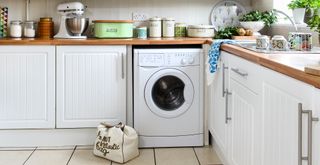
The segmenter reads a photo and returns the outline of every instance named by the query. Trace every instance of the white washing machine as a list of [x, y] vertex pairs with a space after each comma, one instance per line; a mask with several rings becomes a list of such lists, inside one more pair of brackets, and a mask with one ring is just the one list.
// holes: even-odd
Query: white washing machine
[[134, 51], [134, 96], [133, 100], [134, 106], [133, 120], [134, 126], [139, 135], [139, 143], [140, 147], [163, 147], [186, 146], [201, 146], [204, 144], [203, 127], [203, 74], [202, 64], [203, 52], [201, 48], [189, 48], [177, 49], [179, 48], [169, 49], [164, 48], [158, 49], [140, 49], [136, 48]]

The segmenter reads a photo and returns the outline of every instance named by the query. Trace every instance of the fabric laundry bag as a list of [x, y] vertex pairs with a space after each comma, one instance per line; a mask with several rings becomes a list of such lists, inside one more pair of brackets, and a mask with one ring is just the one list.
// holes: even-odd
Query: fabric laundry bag
[[98, 127], [97, 135], [93, 151], [94, 155], [108, 159], [112, 161], [120, 163], [124, 163], [138, 156], [139, 156], [138, 141], [138, 136], [136, 132], [133, 128], [120, 123], [114, 126], [106, 124], [107, 123], [101, 123]]

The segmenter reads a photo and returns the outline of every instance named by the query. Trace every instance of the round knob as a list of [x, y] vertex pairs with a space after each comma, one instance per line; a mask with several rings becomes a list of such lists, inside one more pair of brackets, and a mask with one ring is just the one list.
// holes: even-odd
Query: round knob
[[181, 64], [184, 65], [188, 62], [187, 61], [186, 59], [181, 59]]
[[190, 63], [188, 64], [192, 64], [196, 61], [195, 60], [192, 56], [191, 58], [189, 58], [188, 62]]

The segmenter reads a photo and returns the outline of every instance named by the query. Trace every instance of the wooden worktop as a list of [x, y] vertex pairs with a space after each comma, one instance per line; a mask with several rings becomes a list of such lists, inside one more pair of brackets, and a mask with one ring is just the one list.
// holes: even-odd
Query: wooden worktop
[[[282, 57], [286, 55], [286, 59], [290, 59], [290, 54], [288, 54], [273, 56], [269, 54], [266, 54], [254, 52], [237, 46], [224, 44], [223, 46], [222, 44], [222, 50], [238, 56], [243, 58], [247, 60], [263, 66], [281, 73], [296, 79], [312, 85], [316, 87], [316, 88], [320, 88], [320, 77], [318, 76], [311, 75], [304, 72], [304, 67], [298, 66], [295, 62], [294, 64], [294, 60], [283, 60]], [[316, 60], [320, 61], [320, 55], [319, 53], [319, 57], [318, 57], [314, 60]], [[303, 61], [299, 61], [299, 63], [303, 63]]]
[[94, 38], [82, 39], [40, 39], [36, 38], [34, 39], [20, 38], [16, 39], [12, 38], [2, 38], [4, 39], [0, 39], [0, 45], [167, 45], [192, 44], [207, 44], [212, 40], [209, 38], [158, 38], [138, 39], [134, 38], [126, 39], [98, 39]]
[[[137, 39], [133, 38], [129, 39], [97, 39], [93, 38], [83, 39], [19, 39], [5, 38], [0, 40], [0, 45], [170, 45], [193, 44], [210, 44], [214, 41], [210, 38], [159, 38]], [[320, 89], [320, 77], [308, 74], [304, 72], [303, 68], [297, 66], [292, 63], [284, 62], [279, 58], [271, 57], [269, 55], [255, 52], [245, 49], [241, 48], [237, 46], [224, 44], [221, 49], [255, 63], [271, 69], [289, 76], [312, 85]]]

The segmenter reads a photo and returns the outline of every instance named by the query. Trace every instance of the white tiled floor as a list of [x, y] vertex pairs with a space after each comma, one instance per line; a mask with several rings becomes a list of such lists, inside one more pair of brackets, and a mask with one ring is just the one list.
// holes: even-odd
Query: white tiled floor
[[[42, 147], [34, 148], [26, 148], [22, 149], [14, 148], [0, 148], [0, 164], [7, 165], [118, 165], [120, 164], [101, 158], [97, 157], [92, 154], [92, 147], [88, 146], [79, 146], [75, 147], [70, 147], [46, 148]], [[162, 148], [140, 149], [140, 156], [124, 164], [126, 165], [221, 165], [221, 162], [214, 151], [210, 145], [205, 147], [185, 148]]]

